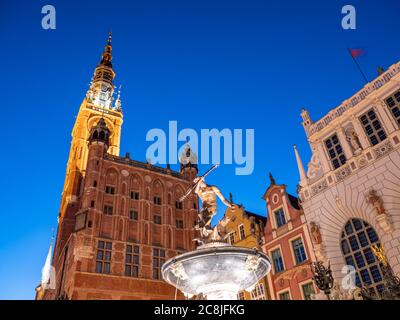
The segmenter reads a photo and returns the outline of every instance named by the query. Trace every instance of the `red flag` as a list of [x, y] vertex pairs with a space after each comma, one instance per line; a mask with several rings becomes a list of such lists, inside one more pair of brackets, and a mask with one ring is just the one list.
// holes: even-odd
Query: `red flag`
[[352, 57], [355, 58], [360, 56], [364, 54], [365, 53], [363, 49], [349, 49], [349, 51]]

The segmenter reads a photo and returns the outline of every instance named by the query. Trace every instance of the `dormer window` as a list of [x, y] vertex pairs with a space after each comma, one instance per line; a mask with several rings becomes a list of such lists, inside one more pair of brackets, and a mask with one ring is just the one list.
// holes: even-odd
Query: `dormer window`
[[331, 162], [334, 169], [337, 169], [346, 163], [346, 158], [343, 150], [339, 140], [336, 134], [334, 134], [324, 142]]
[[280, 208], [274, 212], [275, 218], [276, 223], [277, 227], [278, 228], [286, 224], [286, 220], [283, 208]]

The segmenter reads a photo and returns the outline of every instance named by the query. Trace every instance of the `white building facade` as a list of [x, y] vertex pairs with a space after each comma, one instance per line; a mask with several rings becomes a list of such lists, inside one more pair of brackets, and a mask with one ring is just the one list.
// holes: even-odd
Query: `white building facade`
[[358, 286], [370, 287], [371, 291], [378, 292], [382, 289], [382, 273], [379, 264], [371, 250], [373, 244], [381, 245], [385, 251], [391, 267], [396, 275], [400, 275], [400, 61], [384, 72], [358, 92], [317, 122], [312, 121], [307, 110], [302, 110], [303, 125], [312, 151], [312, 156], [306, 172], [295, 146], [295, 153], [300, 175], [300, 181], [298, 191], [302, 206], [313, 238], [315, 254], [318, 260], [330, 263], [335, 279], [339, 284], [346, 274], [342, 269], [345, 265], [353, 265], [357, 271], [356, 282]]

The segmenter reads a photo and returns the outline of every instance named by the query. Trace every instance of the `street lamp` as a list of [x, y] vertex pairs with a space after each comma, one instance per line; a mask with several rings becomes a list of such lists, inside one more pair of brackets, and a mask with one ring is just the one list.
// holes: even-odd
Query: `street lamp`
[[332, 271], [329, 264], [327, 268], [325, 267], [321, 261], [316, 261], [311, 264], [311, 268], [313, 275], [313, 280], [318, 288], [326, 295], [328, 300], [330, 300], [330, 294], [334, 283], [334, 279], [332, 275]]

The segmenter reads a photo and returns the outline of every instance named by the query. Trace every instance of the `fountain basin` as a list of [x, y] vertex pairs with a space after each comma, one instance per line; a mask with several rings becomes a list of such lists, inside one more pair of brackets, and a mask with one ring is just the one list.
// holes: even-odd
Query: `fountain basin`
[[214, 242], [198, 247], [196, 250], [182, 254], [171, 259], [164, 263], [161, 270], [163, 278], [166, 282], [174, 286], [186, 294], [195, 295], [203, 294], [209, 300], [236, 300], [238, 292], [242, 290], [250, 289], [263, 277], [271, 270], [271, 264], [268, 257], [263, 253], [255, 249], [232, 246], [225, 243]]

